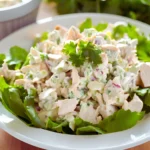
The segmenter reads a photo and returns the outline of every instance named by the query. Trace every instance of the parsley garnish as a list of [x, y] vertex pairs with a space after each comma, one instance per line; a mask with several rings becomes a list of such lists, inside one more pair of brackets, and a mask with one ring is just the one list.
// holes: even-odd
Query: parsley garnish
[[76, 44], [73, 42], [72, 42], [65, 44], [63, 51], [63, 53], [69, 56], [69, 61], [71, 61], [74, 66], [78, 67], [82, 65], [83, 65], [84, 62], [87, 61], [93, 64], [94, 65], [100, 64], [101, 62], [101, 58], [100, 56], [101, 50], [97, 47], [91, 42], [83, 41], [81, 41], [77, 44]]

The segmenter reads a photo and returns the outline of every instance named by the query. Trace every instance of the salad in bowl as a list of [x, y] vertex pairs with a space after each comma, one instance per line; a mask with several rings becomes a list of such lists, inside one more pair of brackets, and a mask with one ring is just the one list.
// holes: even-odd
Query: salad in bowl
[[150, 110], [150, 69], [149, 58], [150, 41], [136, 26], [123, 22], [110, 23], [104, 22], [93, 26], [91, 18], [88, 18], [77, 27], [73, 26], [66, 28], [58, 24], [53, 31], [43, 33], [35, 38], [33, 45], [29, 51], [17, 46], [10, 47], [10, 55], [0, 54], [0, 99], [5, 108], [24, 121], [28, 125], [60, 133], [81, 135], [86, 134], [102, 134], [115, 132], [125, 130], [130, 128], [137, 124]]

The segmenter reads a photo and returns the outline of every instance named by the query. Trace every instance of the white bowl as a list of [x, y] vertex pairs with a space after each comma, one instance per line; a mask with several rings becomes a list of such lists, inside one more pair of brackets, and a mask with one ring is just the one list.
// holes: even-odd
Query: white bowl
[[13, 5], [9, 7], [0, 8], [0, 40], [6, 36], [7, 35], [23, 26], [30, 24], [36, 21], [36, 17], [38, 12], [38, 8], [40, 4], [41, 0], [21, 0], [23, 1], [15, 5]]
[[[150, 116], [148, 115], [140, 122], [137, 125], [130, 129], [120, 132], [102, 135], [92, 135], [88, 136], [70, 135], [61, 134], [36, 128], [29, 127], [16, 117], [10, 113], [0, 104], [0, 127], [7, 132], [18, 139], [35, 146], [46, 149], [53, 150], [99, 150], [119, 150], [124, 149], [138, 145], [144, 143], [150, 139]], [[95, 24], [101, 21], [105, 21], [113, 23], [117, 21], [125, 21], [134, 24], [140, 28], [147, 36], [150, 32], [150, 26], [140, 22], [136, 21], [123, 17], [113, 15], [103, 14], [86, 13], [84, 14], [76, 14], [60, 16], [53, 18], [45, 19], [37, 22], [37, 23], [24, 28], [14, 33], [0, 42], [0, 53], [4, 52], [8, 52], [9, 48], [14, 45], [18, 45], [23, 47], [29, 49], [33, 41], [33, 37], [36, 33], [40, 33], [47, 30], [52, 30], [56, 24], [60, 24], [68, 27], [72, 25], [76, 25], [88, 17], [91, 17], [94, 23]]]

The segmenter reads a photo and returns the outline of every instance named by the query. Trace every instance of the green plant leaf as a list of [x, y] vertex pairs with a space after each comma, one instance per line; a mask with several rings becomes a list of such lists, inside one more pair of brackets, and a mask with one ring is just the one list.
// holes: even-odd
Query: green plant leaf
[[19, 69], [22, 65], [26, 59], [26, 58], [28, 54], [28, 52], [24, 49], [20, 47], [16, 46], [12, 46], [14, 47], [11, 47], [9, 53], [10, 53], [8, 57], [7, 58], [6, 57], [7, 63], [11, 69]]
[[108, 27], [108, 23], [101, 23], [97, 24], [94, 28], [98, 31], [103, 31], [104, 30]]
[[41, 128], [45, 128], [45, 123], [42, 121], [40, 119], [36, 111], [35, 110], [34, 97], [32, 96], [26, 96], [24, 102], [25, 110], [27, 111], [25, 111], [27, 115], [30, 119], [31, 124], [37, 127]]
[[3, 92], [5, 88], [6, 90], [9, 86], [6, 82], [4, 78], [5, 77], [0, 76], [0, 91]]
[[84, 29], [92, 28], [92, 22], [91, 18], [87, 18], [86, 20], [81, 23], [79, 27], [81, 33], [82, 31], [83, 33]]
[[137, 122], [143, 118], [144, 114], [144, 112], [132, 112], [129, 110], [126, 111], [122, 109], [120, 109], [120, 110], [116, 112], [112, 115], [106, 118], [102, 121], [100, 122], [99, 127], [103, 130], [108, 133], [120, 131], [128, 129], [132, 127], [137, 124]]
[[6, 58], [5, 54], [0, 54], [0, 67], [1, 67], [3, 63], [5, 58]]
[[20, 100], [20, 96], [17, 88], [9, 87], [10, 88], [5, 88], [3, 92], [2, 93], [2, 103], [5, 105], [6, 109], [7, 109], [17, 116], [22, 117], [20, 118], [28, 119], [27, 115], [25, 113], [25, 108], [21, 99]]
[[93, 126], [90, 125], [88, 126], [77, 128], [76, 133], [78, 135], [83, 135], [86, 134], [84, 135], [89, 134], [87, 135], [92, 134], [103, 134], [104, 133], [100, 128]]
[[83, 127], [91, 125], [91, 123], [84, 121], [82, 119], [78, 117], [77, 116], [74, 120], [75, 124], [75, 128]]
[[95, 65], [102, 63], [101, 57], [100, 56], [101, 50], [94, 45], [93, 43], [84, 41], [80, 41], [79, 46], [79, 51], [81, 51], [81, 56], [86, 60], [90, 62]]
[[135, 91], [137, 95], [142, 97], [146, 95], [149, 89], [150, 88], [146, 88], [142, 89], [139, 89]]
[[58, 123], [51, 120], [53, 119], [49, 118], [47, 121], [46, 126], [47, 129], [61, 133], [65, 133], [64, 132], [63, 128], [67, 126], [68, 130], [69, 129], [68, 122], [66, 121], [62, 121], [64, 122]]
[[150, 88], [144, 98], [144, 104], [150, 107]]
[[[100, 55], [101, 51], [100, 49], [96, 47], [93, 43], [85, 41], [81, 41], [77, 44], [79, 45], [76, 44], [72, 42], [66, 44], [63, 49], [62, 51], [67, 55], [69, 55], [69, 61], [71, 61], [74, 66], [78, 67], [82, 65], [83, 65], [84, 62], [87, 61], [91, 62], [94, 66], [95, 65], [100, 64], [102, 62], [101, 59]], [[77, 46], [78, 46], [78, 53], [76, 50]]]

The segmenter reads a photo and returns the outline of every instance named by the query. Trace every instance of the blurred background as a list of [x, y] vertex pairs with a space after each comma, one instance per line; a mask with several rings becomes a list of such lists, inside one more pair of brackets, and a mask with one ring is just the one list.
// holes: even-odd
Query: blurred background
[[106, 13], [115, 14], [124, 16], [150, 24], [150, 0], [0, 0], [0, 40], [8, 35], [13, 32], [25, 26], [35, 22], [37, 20], [62, 14], [78, 13], [87, 12]]
[[108, 13], [120, 15], [130, 17], [130, 18], [139, 20], [144, 22], [150, 24], [150, 0], [45, 0], [46, 3], [55, 3], [56, 5], [57, 12], [60, 14], [64, 14], [82, 12], [91, 12], [104, 13]]

